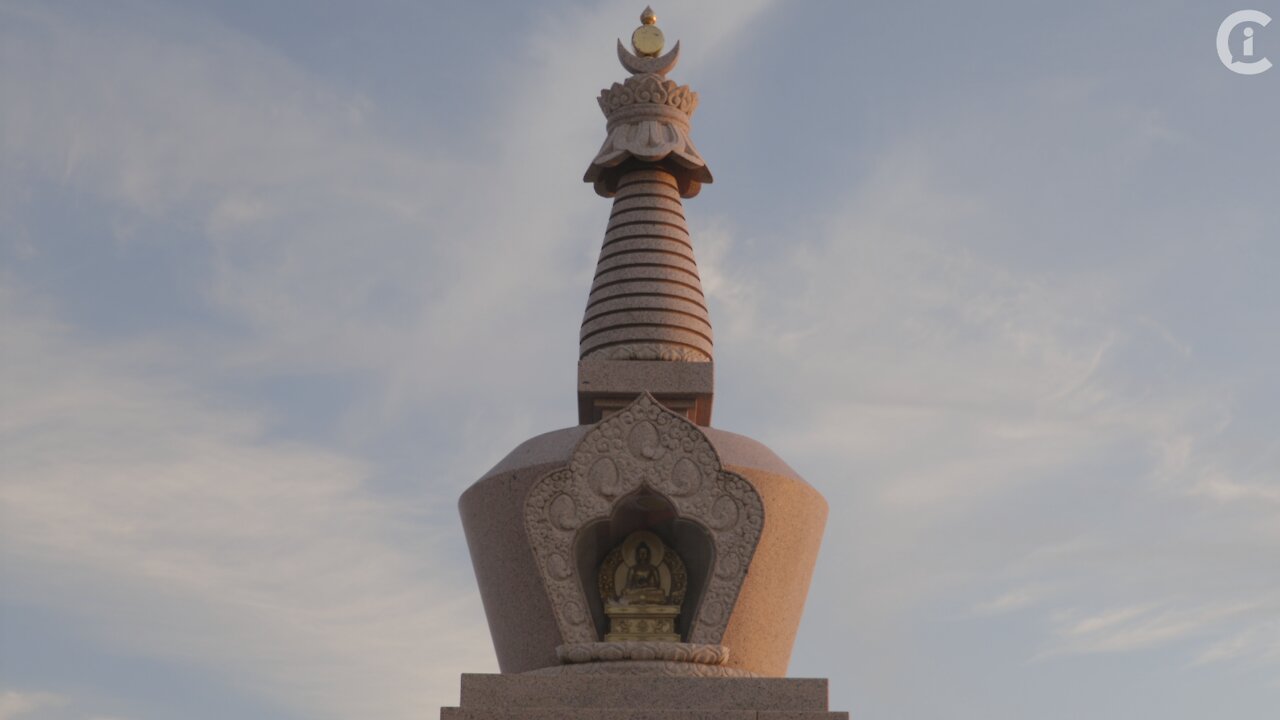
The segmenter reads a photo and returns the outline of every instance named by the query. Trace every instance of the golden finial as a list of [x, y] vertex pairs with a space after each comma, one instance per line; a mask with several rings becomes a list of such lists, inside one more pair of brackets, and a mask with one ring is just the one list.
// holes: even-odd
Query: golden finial
[[640, 17], [642, 25], [633, 32], [632, 39], [632, 44], [637, 54], [643, 57], [657, 57], [661, 52], [664, 45], [664, 37], [662, 31], [656, 26], [657, 16], [651, 7], [647, 6]]

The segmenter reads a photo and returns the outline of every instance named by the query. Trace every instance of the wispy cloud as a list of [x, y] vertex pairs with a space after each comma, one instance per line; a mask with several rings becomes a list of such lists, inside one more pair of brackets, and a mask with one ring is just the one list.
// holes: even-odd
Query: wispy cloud
[[[1159, 221], [1145, 217], [1146, 209], [1111, 205], [1077, 219], [1022, 180], [1052, 167], [1056, 188], [1071, 188], [1083, 206], [1107, 191], [1083, 179], [1100, 175], [1105, 186], [1187, 141], [1156, 113], [1103, 101], [1080, 89], [1030, 97], [1018, 108], [966, 108], [875, 152], [870, 168], [825, 217], [775, 243], [775, 263], [731, 262], [716, 275], [733, 278], [727, 300], [752, 322], [719, 337], [718, 351], [736, 362], [739, 399], [738, 416], [809, 476], [835, 506], [826, 546], [841, 554], [816, 601], [841, 615], [861, 639], [885, 652], [902, 638], [895, 624], [909, 606], [1042, 635], [1024, 642], [1028, 658], [1177, 646], [1187, 657], [1252, 622], [1250, 608], [1268, 607], [1276, 584], [1256, 575], [1280, 549], [1269, 504], [1277, 457], [1271, 439], [1237, 432], [1265, 421], [1241, 417], [1247, 378], [1203, 377], [1197, 340], [1172, 329], [1178, 318], [1153, 317], [1135, 292], [1155, 272], [1135, 246], [1196, 248], [1204, 216], [1226, 215], [1227, 205], [1197, 205], [1193, 211], [1170, 206]], [[1148, 223], [1124, 256], [1100, 267], [1066, 254], [1099, 252], [1088, 225]], [[1047, 161], [1037, 148], [1046, 135], [1110, 150]], [[744, 226], [729, 227], [726, 242], [755, 237]], [[1052, 117], [1062, 102], [1072, 106], [1070, 120]]]
[[1036, 603], [1044, 594], [1043, 588], [1027, 586], [1013, 590], [981, 602], [974, 606], [974, 612], [980, 615], [995, 615], [1025, 609]]
[[1261, 623], [1250, 626], [1207, 647], [1194, 661], [1198, 665], [1232, 661], [1252, 657], [1255, 661], [1272, 662], [1280, 659], [1280, 621], [1272, 619]]
[[1150, 648], [1206, 632], [1224, 621], [1253, 609], [1251, 605], [1218, 606], [1184, 609], [1144, 605], [1109, 609], [1093, 615], [1078, 617], [1073, 613], [1059, 613], [1055, 620], [1055, 630], [1059, 643], [1044, 654], [1072, 653], [1079, 654], [1126, 652]]
[[[367, 488], [368, 462], [296, 443], [263, 440], [261, 421], [153, 372], [138, 372], [148, 356], [125, 346], [104, 351], [80, 344], [64, 329], [32, 316], [4, 313], [8, 341], [0, 365], [5, 378], [3, 442], [6, 478], [0, 492], [5, 528], [6, 597], [49, 606], [85, 619], [100, 641], [224, 673], [226, 682], [328, 718], [368, 714], [407, 718], [415, 707], [444, 704], [454, 692], [458, 666], [484, 670], [493, 665], [470, 579], [441, 552], [441, 529], [417, 525], [415, 511]], [[448, 502], [428, 492], [418, 502]]]
[[43, 709], [57, 707], [66, 703], [65, 698], [51, 693], [31, 692], [23, 692], [12, 690], [0, 691], [0, 720], [20, 720], [31, 717], [33, 713]]

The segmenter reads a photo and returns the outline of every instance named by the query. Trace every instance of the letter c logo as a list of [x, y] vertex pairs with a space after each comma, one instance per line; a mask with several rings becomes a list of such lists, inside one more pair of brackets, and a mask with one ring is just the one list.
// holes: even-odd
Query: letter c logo
[[1224, 19], [1217, 32], [1217, 51], [1222, 64], [1233, 72], [1244, 75], [1257, 75], [1273, 67], [1271, 61], [1265, 57], [1254, 60], [1245, 60], [1241, 58], [1252, 56], [1251, 28], [1245, 31], [1249, 37], [1248, 48], [1238, 56], [1232, 52], [1230, 41], [1233, 31], [1243, 23], [1255, 23], [1262, 27], [1266, 27], [1272, 18], [1263, 12], [1255, 10], [1241, 10], [1231, 14]]

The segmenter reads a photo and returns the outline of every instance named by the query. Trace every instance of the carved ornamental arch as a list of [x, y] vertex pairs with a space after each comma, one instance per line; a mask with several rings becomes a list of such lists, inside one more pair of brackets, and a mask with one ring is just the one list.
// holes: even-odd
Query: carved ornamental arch
[[598, 423], [581, 439], [567, 467], [547, 474], [534, 483], [525, 501], [525, 524], [532, 549], [565, 644], [599, 642], [583, 588], [596, 586], [594, 581], [583, 583], [575, 554], [578, 529], [595, 521], [610, 519], [616, 501], [643, 487], [667, 498], [680, 518], [701, 524], [711, 539], [714, 557], [702, 597], [698, 599], [686, 642], [716, 644], [721, 641], [764, 526], [763, 502], [754, 487], [741, 476], [724, 470], [712, 444], [695, 424], [663, 407], [645, 392], [629, 406]]

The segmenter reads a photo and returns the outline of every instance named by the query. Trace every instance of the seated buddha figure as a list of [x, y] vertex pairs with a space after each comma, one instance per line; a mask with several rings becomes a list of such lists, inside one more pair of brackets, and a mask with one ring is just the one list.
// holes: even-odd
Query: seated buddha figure
[[654, 533], [642, 530], [632, 533], [608, 553], [600, 567], [597, 580], [604, 611], [609, 623], [609, 632], [602, 638], [606, 642], [647, 641], [679, 642], [681, 637], [677, 630], [677, 622], [687, 585], [687, 574], [681, 558]]
[[627, 569], [625, 585], [620, 595], [621, 601], [626, 604], [667, 604], [668, 596], [661, 586], [661, 577], [658, 568], [651, 563], [651, 551], [646, 543], [640, 541], [635, 550], [635, 563]]

